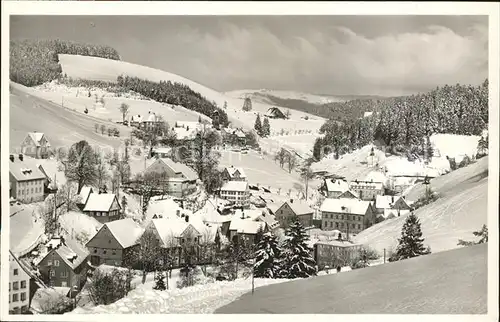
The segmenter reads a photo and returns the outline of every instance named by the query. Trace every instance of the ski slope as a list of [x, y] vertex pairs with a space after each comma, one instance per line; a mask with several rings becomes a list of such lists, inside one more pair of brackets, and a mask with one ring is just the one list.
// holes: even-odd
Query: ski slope
[[[458, 239], [475, 240], [472, 232], [480, 229], [483, 224], [488, 224], [487, 219], [488, 207], [487, 203], [488, 187], [488, 179], [487, 175], [488, 159], [484, 158], [473, 164], [441, 177], [431, 180], [431, 188], [441, 195], [439, 199], [427, 205], [416, 210], [415, 213], [420, 220], [425, 244], [430, 246], [433, 253], [457, 248]], [[407, 215], [396, 218], [386, 220], [363, 231], [354, 238], [355, 242], [370, 246], [382, 254], [384, 249], [389, 252], [395, 250], [397, 244], [397, 240], [401, 235], [401, 230]], [[421, 186], [417, 186], [409, 192], [409, 198], [416, 199], [426, 191]]]

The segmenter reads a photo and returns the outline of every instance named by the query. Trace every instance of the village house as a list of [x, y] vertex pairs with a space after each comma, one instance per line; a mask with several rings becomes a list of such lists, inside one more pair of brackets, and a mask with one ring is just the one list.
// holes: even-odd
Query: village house
[[20, 262], [18, 258], [14, 255], [12, 251], [9, 251], [9, 311], [15, 314], [21, 313], [25, 313], [29, 310], [31, 298], [32, 298], [30, 290], [31, 282], [31, 274], [24, 264]]
[[350, 183], [349, 189], [353, 191], [358, 195], [361, 200], [370, 201], [374, 201], [378, 195], [384, 195], [385, 191], [383, 182], [368, 181], [364, 181], [356, 180]]
[[351, 198], [333, 199], [326, 198], [323, 202], [320, 208], [322, 219], [322, 230], [338, 230], [348, 235], [353, 234], [357, 234], [363, 230], [375, 224], [375, 211], [371, 203], [371, 202]]
[[249, 191], [248, 182], [244, 181], [229, 181], [224, 184], [220, 190], [220, 197], [223, 199], [234, 202], [237, 204], [244, 205], [248, 203], [249, 197]]
[[43, 159], [48, 158], [50, 150], [51, 145], [44, 133], [38, 132], [29, 132], [21, 144], [21, 153], [27, 156], [32, 157], [38, 159]]
[[319, 241], [314, 244], [314, 258], [319, 270], [324, 270], [325, 268], [334, 269], [341, 267], [348, 266], [351, 262], [357, 255], [357, 251], [361, 250], [361, 245], [352, 243], [348, 241], [340, 240], [333, 240], [329, 241]]
[[95, 193], [94, 192], [94, 190], [92, 187], [88, 186], [83, 186], [80, 191], [77, 203], [77, 205], [79, 208], [79, 209], [83, 211], [91, 194]]
[[196, 191], [198, 176], [195, 171], [183, 163], [175, 162], [168, 158], [157, 158], [144, 172], [144, 176], [150, 176], [158, 178], [158, 184], [161, 186], [155, 187], [166, 192], [164, 193], [177, 197], [183, 197]]
[[411, 208], [406, 201], [404, 196], [377, 196], [375, 203], [376, 212], [379, 221], [382, 220], [398, 217], [401, 215], [405, 215], [411, 211]]
[[260, 230], [263, 234], [272, 228], [267, 223], [267, 221], [273, 222], [270, 224], [276, 227], [274, 218], [259, 209], [251, 210], [248, 209], [244, 210], [238, 209], [232, 217], [229, 228], [229, 235], [227, 236], [229, 240], [235, 243], [242, 242], [253, 244], [256, 242], [255, 237]]
[[243, 169], [243, 168], [231, 166], [230, 167], [226, 167], [223, 171], [222, 176], [223, 181], [247, 181], [247, 177]]
[[223, 128], [221, 131], [222, 136], [224, 143], [232, 145], [243, 146], [247, 145], [246, 144], [246, 134], [240, 129], [227, 128]]
[[265, 115], [267, 117], [275, 119], [286, 119], [287, 117], [280, 109], [276, 107], [271, 107], [273, 108], [269, 108]]
[[299, 220], [303, 227], [309, 227], [313, 226], [313, 216], [314, 210], [307, 205], [304, 201], [291, 199], [283, 203], [274, 213], [281, 227], [286, 229], [295, 219]]
[[11, 154], [10, 156], [9, 171], [10, 193], [10, 197], [22, 202], [27, 203], [42, 201], [44, 198], [44, 194], [47, 181], [48, 180], [45, 174], [41, 171], [39, 166], [37, 167], [34, 163], [24, 159], [24, 157], [21, 153], [17, 158]]
[[337, 197], [340, 198], [338, 199], [343, 198], [360, 199], [356, 192], [349, 190], [346, 191], [342, 193]]
[[161, 118], [157, 116], [154, 112], [149, 111], [147, 116], [142, 117], [144, 116], [138, 115], [133, 115], [130, 120], [130, 125], [135, 127], [141, 130], [148, 132], [160, 129], [164, 124], [164, 123]]
[[130, 218], [116, 220], [111, 222], [105, 223], [93, 237], [87, 242], [86, 246], [90, 254], [90, 261], [91, 265], [96, 266], [103, 264], [115, 266], [126, 266], [136, 264], [132, 256], [139, 246], [139, 239], [143, 231], [141, 227]]
[[345, 180], [337, 178], [325, 178], [321, 187], [321, 189], [326, 197], [327, 198], [339, 198], [340, 195], [345, 192], [349, 190], [349, 186], [347, 182]]
[[88, 267], [87, 262], [90, 254], [75, 241], [61, 238], [54, 238], [46, 245], [47, 249], [47, 253], [37, 264], [42, 279], [49, 287], [69, 287], [76, 293], [82, 288], [86, 281]]
[[152, 157], [159, 158], [171, 158], [172, 156], [172, 148], [168, 147], [159, 147], [161, 148], [156, 148], [152, 150]]
[[90, 193], [83, 209], [83, 212], [87, 215], [93, 217], [101, 223], [110, 222], [119, 219], [121, 210], [121, 207], [117, 198], [115, 194], [107, 193]]

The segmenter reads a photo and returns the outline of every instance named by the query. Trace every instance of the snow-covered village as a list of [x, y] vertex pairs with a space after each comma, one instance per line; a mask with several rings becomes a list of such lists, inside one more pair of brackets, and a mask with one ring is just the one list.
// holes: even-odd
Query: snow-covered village
[[[487, 17], [432, 18], [402, 17], [348, 17], [307, 19], [275, 16], [247, 18], [143, 16], [10, 16], [9, 145], [8, 165], [10, 217], [4, 216], [2, 234], [9, 237], [8, 315], [167, 313], [327, 313], [331, 314], [384, 313], [485, 314], [488, 310], [488, 184], [490, 144]], [[391, 28], [380, 22], [395, 19]]]

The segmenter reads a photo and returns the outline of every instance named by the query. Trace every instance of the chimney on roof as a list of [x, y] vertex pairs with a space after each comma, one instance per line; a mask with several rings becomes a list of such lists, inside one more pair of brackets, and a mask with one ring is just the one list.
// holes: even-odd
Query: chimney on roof
[[392, 203], [394, 203], [394, 196], [392, 196], [391, 199], [392, 199]]
[[176, 216], [179, 217], [180, 215], [180, 209], [177, 209], [176, 212]]
[[23, 154], [19, 154], [19, 156], [18, 156], [20, 161], [23, 161]]
[[10, 154], [10, 161], [13, 162], [14, 162], [14, 155], [12, 154]]
[[293, 199], [290, 199], [290, 203], [294, 204], [293, 203]]
[[189, 223], [189, 216], [187, 215], [186, 214], [185, 219], [186, 223]]

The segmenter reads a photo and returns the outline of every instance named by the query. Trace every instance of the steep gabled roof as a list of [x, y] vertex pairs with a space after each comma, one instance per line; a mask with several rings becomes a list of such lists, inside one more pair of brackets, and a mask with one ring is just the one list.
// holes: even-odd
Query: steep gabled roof
[[18, 156], [14, 156], [14, 161], [9, 161], [9, 171], [12, 176], [18, 181], [23, 181], [34, 180], [45, 179], [47, 178], [37, 165], [31, 159], [24, 157], [23, 161], [19, 160]]
[[80, 203], [82, 204], [86, 204], [87, 201], [91, 193], [92, 195], [93, 191], [93, 188], [89, 186], [83, 186], [81, 190], [79, 195], [80, 197]]
[[[44, 137], [45, 137], [44, 133], [38, 132], [29, 132], [28, 135], [33, 141], [37, 147], [41, 146], [41, 142]], [[47, 142], [47, 146], [50, 147], [50, 145], [49, 141], [45, 138], [45, 139]]]
[[323, 212], [342, 213], [360, 215], [365, 215], [368, 209], [371, 205], [369, 201], [357, 200], [359, 199], [345, 198], [334, 199], [326, 198], [319, 209]]
[[[105, 212], [109, 211], [113, 203], [117, 199], [115, 194], [109, 194], [100, 193], [102, 194], [96, 193], [91, 193], [88, 197], [87, 204], [86, 202], [85, 207], [83, 211], [98, 211]], [[121, 205], [117, 202], [119, 208], [121, 209]]]
[[308, 204], [303, 201], [299, 200], [293, 200], [293, 202], [287, 201], [284, 203], [288, 204], [288, 205], [297, 216], [307, 214], [311, 214], [315, 211], [307, 205]]
[[243, 192], [247, 190], [248, 188], [248, 182], [244, 181], [229, 181], [225, 183], [221, 189], [221, 191], [236, 191]]
[[[139, 239], [143, 232], [143, 229], [135, 222], [130, 218], [113, 221], [106, 223], [102, 227], [107, 226], [109, 230], [118, 242], [123, 248], [127, 248], [135, 245], [139, 243]], [[99, 230], [97, 234], [101, 231]]]
[[232, 178], [235, 176], [236, 172], [239, 172], [241, 178], [245, 178], [247, 177], [245, 173], [243, 168], [239, 167], [235, 167], [231, 166], [232, 167], [227, 167], [225, 168], [231, 178]]
[[347, 182], [345, 180], [337, 179], [331, 179], [329, 178], [324, 180], [326, 187], [326, 188], [328, 192], [340, 192], [342, 193], [348, 190], [349, 190], [349, 186]]

